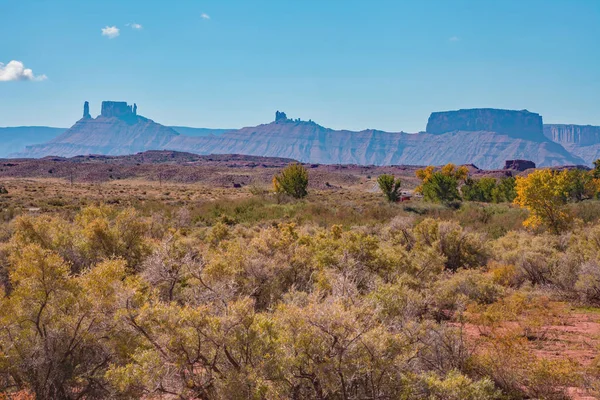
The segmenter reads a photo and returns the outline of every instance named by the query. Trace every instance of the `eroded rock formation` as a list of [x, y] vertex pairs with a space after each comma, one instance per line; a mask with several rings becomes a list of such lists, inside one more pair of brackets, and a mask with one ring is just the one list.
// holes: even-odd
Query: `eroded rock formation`
[[547, 140], [543, 133], [543, 125], [542, 118], [539, 114], [530, 112], [526, 110], [519, 111], [483, 108], [481, 109], [464, 109], [455, 111], [437, 112], [432, 113], [427, 124], [426, 132], [433, 134], [441, 134], [449, 132], [465, 131], [478, 132], [493, 132], [506, 135], [510, 137], [536, 141], [545, 141]]
[[91, 116], [89, 110], [89, 103], [90, 102], [86, 101], [84, 102], [83, 117], [83, 118], [87, 119], [91, 118]]
[[505, 163], [503, 170], [507, 170], [524, 171], [528, 169], [535, 168], [536, 168], [536, 164], [534, 162], [526, 160], [506, 160]]
[[286, 121], [288, 120], [287, 116], [285, 112], [281, 112], [277, 111], [276, 112], [275, 122]]

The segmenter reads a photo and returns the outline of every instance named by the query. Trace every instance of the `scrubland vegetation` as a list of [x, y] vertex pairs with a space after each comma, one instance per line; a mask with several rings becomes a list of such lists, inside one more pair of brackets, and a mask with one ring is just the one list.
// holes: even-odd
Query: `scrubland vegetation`
[[[439, 170], [428, 168], [418, 172], [423, 198], [397, 203], [401, 180], [390, 175], [371, 181], [386, 194], [353, 188], [346, 190], [306, 190], [307, 171], [298, 165], [280, 173], [274, 182], [277, 195], [266, 187], [252, 187], [234, 198], [227, 191], [192, 198], [197, 188], [184, 185], [165, 187], [154, 197], [145, 196], [134, 186], [120, 186], [111, 197], [98, 197], [96, 186], [63, 187], [60, 202], [42, 198], [49, 190], [43, 180], [6, 180], [0, 223], [0, 385], [4, 398], [71, 399], [472, 399], [562, 399], [600, 396], [600, 205], [595, 172], [537, 170], [526, 177], [473, 180], [466, 170], [449, 165]], [[44, 204], [23, 204], [24, 190]]]

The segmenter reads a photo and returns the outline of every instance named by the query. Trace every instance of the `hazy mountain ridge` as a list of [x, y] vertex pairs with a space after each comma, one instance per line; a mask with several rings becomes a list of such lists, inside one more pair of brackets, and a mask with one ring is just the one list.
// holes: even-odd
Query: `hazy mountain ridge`
[[292, 121], [283, 123], [279, 122], [246, 128], [224, 134], [219, 137], [201, 140], [182, 136], [173, 139], [168, 146], [173, 150], [196, 152], [202, 154], [211, 154], [244, 152], [244, 154], [293, 158], [303, 162], [333, 164], [391, 165], [400, 164], [424, 165], [431, 164], [439, 165], [449, 162], [460, 164], [472, 163], [481, 168], [489, 169], [500, 168], [506, 159], [524, 158], [533, 160], [538, 165], [553, 165], [584, 164], [583, 160], [572, 156], [561, 146], [548, 140], [542, 143], [500, 135], [494, 132], [449, 132], [442, 134], [432, 134], [426, 133], [410, 134], [402, 132], [394, 133], [372, 130], [358, 132], [330, 130], [312, 122], [301, 122]]
[[23, 126], [21, 127], [0, 127], [0, 157], [6, 157], [11, 154], [22, 151], [26, 146], [44, 142], [51, 140], [66, 131], [66, 128], [61, 128], [38, 126]]
[[179, 127], [169, 128], [137, 114], [137, 105], [130, 106], [123, 102], [103, 102], [101, 115], [94, 119], [89, 116], [89, 105], [84, 106], [84, 117], [71, 128], [47, 143], [29, 146], [15, 157], [73, 156], [87, 154], [123, 155], [152, 150], [171, 150], [201, 154], [243, 154], [260, 156], [289, 158], [309, 163], [334, 164], [388, 165], [407, 164], [419, 165], [452, 163], [461, 164], [474, 164], [481, 168], [490, 169], [501, 168], [506, 159], [528, 159], [540, 166], [590, 164], [589, 154], [573, 155], [564, 146], [545, 137], [541, 115], [525, 111], [478, 109], [431, 113], [427, 131], [414, 134], [402, 132], [332, 130], [314, 122], [288, 119], [284, 112], [277, 112], [275, 122], [235, 130]]

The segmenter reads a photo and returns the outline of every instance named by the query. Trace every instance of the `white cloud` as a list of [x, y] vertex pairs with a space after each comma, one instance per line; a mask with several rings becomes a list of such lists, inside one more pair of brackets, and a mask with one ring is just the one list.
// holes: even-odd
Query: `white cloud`
[[460, 40], [460, 38], [456, 36], [453, 36], [448, 39], [451, 42], [456, 42]]
[[204, 13], [201, 14], [201, 18], [202, 18], [206, 20], [210, 19], [210, 16], [208, 14]]
[[110, 39], [116, 38], [120, 34], [120, 30], [116, 26], [112, 26], [112, 27], [107, 26], [104, 28], [102, 28], [102, 34], [103, 36], [107, 36]]
[[127, 24], [128, 27], [129, 25], [132, 29], [137, 30], [142, 30], [143, 28], [144, 27], [140, 24], [136, 23], [129, 23], [131, 24]]
[[19, 61], [13, 60], [6, 64], [0, 63], [0, 81], [42, 81], [47, 79], [46, 75], [34, 75], [32, 70], [24, 67], [24, 64]]

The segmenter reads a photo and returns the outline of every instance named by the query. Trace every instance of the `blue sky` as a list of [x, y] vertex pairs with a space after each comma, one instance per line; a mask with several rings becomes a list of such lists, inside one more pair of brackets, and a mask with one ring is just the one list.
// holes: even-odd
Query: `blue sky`
[[[525, 109], [540, 113], [548, 123], [600, 124], [600, 0], [531, 0], [415, 1], [293, 0], [285, 1], [179, 0], [161, 1], [105, 0], [101, 1], [63, 0], [0, 0], [0, 62], [4, 64], [5, 81], [0, 81], [0, 126], [41, 125], [68, 127], [81, 116], [83, 100], [90, 100], [92, 116], [99, 113], [101, 100], [121, 100], [138, 103], [139, 113], [163, 124], [202, 127], [243, 127], [272, 121], [276, 109], [286, 111], [289, 117], [310, 119], [331, 128], [401, 130], [412, 132], [423, 130], [431, 111], [478, 107]], [[13, 59], [32, 70], [28, 80], [7, 81], [6, 66]], [[106, 26], [119, 28], [119, 35], [112, 38], [101, 33]]]

